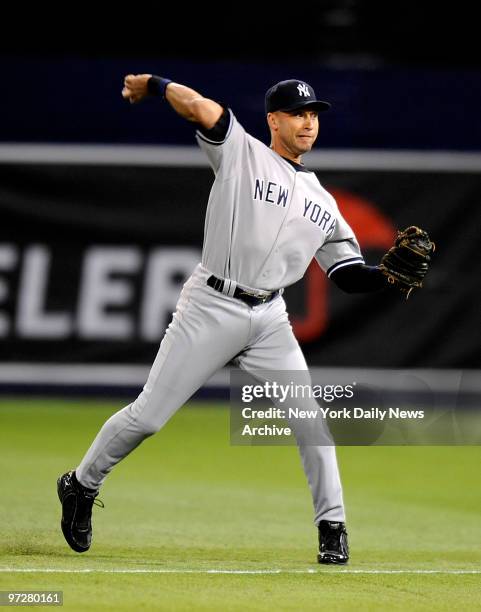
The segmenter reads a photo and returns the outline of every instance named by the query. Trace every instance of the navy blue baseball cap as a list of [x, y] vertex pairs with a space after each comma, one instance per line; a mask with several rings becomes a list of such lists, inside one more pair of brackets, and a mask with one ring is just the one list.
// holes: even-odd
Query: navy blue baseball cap
[[266, 114], [270, 112], [281, 111], [289, 112], [301, 108], [308, 107], [321, 112], [329, 110], [331, 105], [327, 102], [318, 100], [313, 88], [303, 81], [293, 79], [282, 81], [274, 85], [266, 92], [265, 99], [265, 108]]

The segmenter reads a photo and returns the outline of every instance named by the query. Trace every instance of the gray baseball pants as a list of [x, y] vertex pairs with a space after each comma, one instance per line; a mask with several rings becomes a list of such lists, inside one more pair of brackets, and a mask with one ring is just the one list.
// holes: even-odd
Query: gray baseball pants
[[[236, 364], [248, 371], [269, 370], [273, 371], [298, 370], [308, 371], [306, 361], [289, 322], [284, 299], [280, 296], [267, 303], [252, 308], [236, 298], [217, 292], [205, 283], [211, 273], [199, 264], [184, 285], [172, 320], [167, 329], [143, 390], [135, 401], [111, 416], [104, 424], [76, 470], [78, 481], [88, 488], [99, 489], [109, 472], [146, 438], [159, 431], [175, 412], [218, 370], [237, 355]], [[344, 521], [345, 517], [342, 490], [334, 446], [318, 446], [302, 444], [302, 435], [297, 435], [296, 425], [291, 423], [296, 436], [303, 466], [313, 498], [315, 525], [321, 520]], [[303, 408], [311, 409], [318, 406], [312, 398]]]

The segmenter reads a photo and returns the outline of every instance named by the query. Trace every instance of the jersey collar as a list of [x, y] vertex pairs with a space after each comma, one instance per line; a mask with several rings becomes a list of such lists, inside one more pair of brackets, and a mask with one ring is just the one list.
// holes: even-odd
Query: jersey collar
[[306, 168], [303, 164], [299, 164], [283, 156], [281, 156], [284, 160], [288, 162], [295, 170], [299, 172], [303, 172], [312, 173], [311, 171]]

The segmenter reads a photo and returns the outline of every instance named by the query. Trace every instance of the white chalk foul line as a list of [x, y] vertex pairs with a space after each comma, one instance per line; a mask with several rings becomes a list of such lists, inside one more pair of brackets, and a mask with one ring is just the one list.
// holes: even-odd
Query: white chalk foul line
[[431, 575], [435, 574], [454, 575], [481, 575], [481, 570], [459, 569], [432, 569], [349, 569], [334, 568], [316, 569], [261, 569], [257, 570], [227, 569], [172, 569], [166, 568], [144, 569], [107, 569], [85, 568], [74, 569], [56, 568], [11, 568], [5, 567], [0, 569], [0, 573], [65, 573], [69, 574], [90, 573], [123, 574], [231, 574], [238, 575], [291, 574], [385, 574], [410, 574]]

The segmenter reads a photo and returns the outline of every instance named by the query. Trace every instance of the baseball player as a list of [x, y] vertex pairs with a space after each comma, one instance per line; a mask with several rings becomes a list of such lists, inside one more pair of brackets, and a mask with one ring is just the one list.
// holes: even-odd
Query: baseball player
[[[165, 99], [180, 116], [195, 124], [197, 142], [205, 153], [215, 175], [207, 207], [202, 259], [183, 287], [172, 320], [167, 329], [143, 390], [137, 399], [108, 419], [76, 469], [63, 474], [56, 483], [62, 507], [61, 528], [69, 546], [78, 553], [89, 550], [92, 536], [91, 513], [100, 487], [113, 467], [148, 437], [159, 431], [171, 416], [220, 368], [231, 361], [247, 371], [308, 371], [306, 361], [289, 323], [282, 289], [301, 279], [314, 256], [326, 275], [346, 292], [376, 291], [393, 283], [405, 293], [414, 286], [419, 287], [427, 269], [427, 257], [409, 263], [398, 241], [380, 266], [365, 266], [356, 237], [342, 216], [333, 197], [320, 185], [316, 175], [302, 164], [302, 155], [311, 150], [319, 131], [319, 113], [329, 110], [330, 104], [318, 99], [311, 85], [296, 79], [279, 82], [266, 92], [265, 110], [271, 137], [270, 147], [248, 134], [230, 109], [188, 87], [151, 74], [126, 75], [122, 96], [134, 104], [151, 95]], [[319, 532], [319, 563], [346, 564], [349, 557], [342, 490], [334, 446], [302, 444], [302, 435], [296, 436], [302, 461], [313, 499], [315, 524]], [[408, 237], [418, 228], [408, 228]]]

